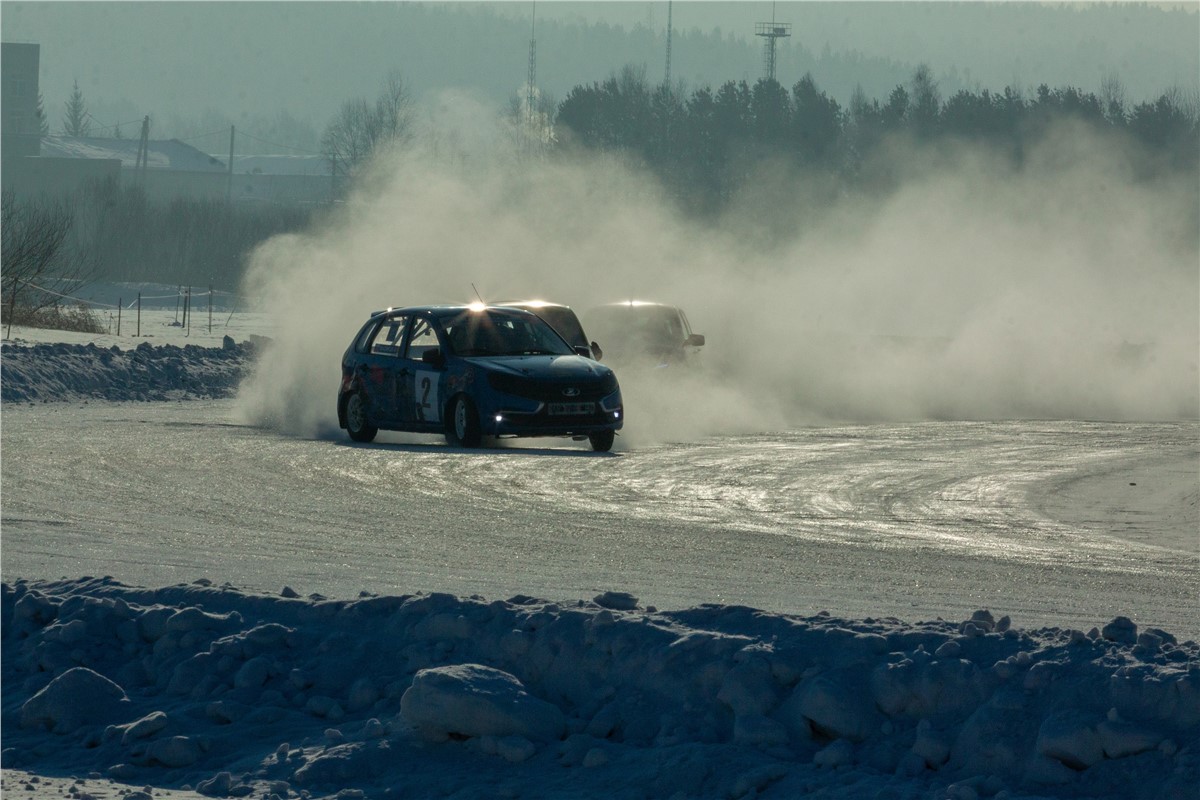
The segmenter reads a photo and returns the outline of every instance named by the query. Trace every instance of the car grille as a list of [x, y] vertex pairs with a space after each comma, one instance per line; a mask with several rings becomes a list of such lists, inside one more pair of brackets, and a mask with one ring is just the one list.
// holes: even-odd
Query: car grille
[[612, 427], [620, 427], [618, 419], [611, 414], [597, 409], [594, 413], [579, 415], [550, 415], [544, 410], [534, 414], [506, 414], [507, 423], [526, 431], [545, 430], [563, 431], [570, 430], [593, 430]]
[[[608, 373], [600, 378], [587, 381], [546, 381], [503, 373], [489, 373], [489, 382], [493, 389], [503, 393], [543, 402], [595, 402], [617, 390], [618, 386], [615, 375]], [[569, 395], [563, 393], [573, 389], [578, 393]]]

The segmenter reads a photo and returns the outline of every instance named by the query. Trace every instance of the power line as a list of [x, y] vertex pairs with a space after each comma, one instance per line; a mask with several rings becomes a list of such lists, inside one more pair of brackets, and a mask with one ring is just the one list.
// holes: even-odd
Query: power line
[[243, 129], [239, 129], [239, 135], [252, 139], [261, 143], [294, 151], [306, 154], [325, 156], [326, 154], [301, 148], [283, 144], [271, 141], [247, 132]]
[[219, 134], [224, 134], [228, 130], [224, 128], [217, 130], [202, 134], [198, 134], [187, 138], [179, 138], [178, 141], [185, 142], [189, 142]]
[[107, 125], [97, 119], [90, 111], [86, 113], [87, 117], [99, 125], [100, 130], [116, 129], [126, 125], [136, 124], [142, 122], [141, 118], [125, 122], [121, 122], [111, 125]]

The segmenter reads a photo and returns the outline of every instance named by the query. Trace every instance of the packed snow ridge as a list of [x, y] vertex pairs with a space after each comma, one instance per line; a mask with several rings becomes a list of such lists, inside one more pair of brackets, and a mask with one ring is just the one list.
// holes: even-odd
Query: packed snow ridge
[[1019, 629], [983, 609], [962, 622], [786, 616], [720, 604], [663, 612], [616, 591], [565, 604], [519, 596], [504, 600], [434, 594], [329, 600], [284, 588], [279, 596], [255, 595], [205, 581], [155, 589], [134, 588], [107, 578], [3, 584], [3, 766], [195, 791], [208, 796], [383, 798], [432, 797], [709, 798], [875, 797], [900, 798], [1195, 798], [1200, 781], [1200, 646], [1119, 617], [1093, 630]]
[[234, 395], [257, 350], [257, 345], [251, 342], [238, 343], [226, 335], [222, 347], [154, 345], [144, 341], [129, 351], [115, 346], [109, 348], [65, 343], [17, 344], [5, 342], [0, 348], [0, 403], [75, 401], [94, 399], [113, 401], [153, 401], [226, 398]]

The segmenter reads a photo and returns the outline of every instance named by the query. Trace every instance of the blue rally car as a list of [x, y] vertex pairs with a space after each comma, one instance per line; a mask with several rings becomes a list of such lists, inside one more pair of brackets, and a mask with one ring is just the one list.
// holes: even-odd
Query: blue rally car
[[419, 306], [378, 311], [363, 325], [344, 354], [337, 408], [339, 423], [354, 441], [371, 442], [379, 429], [444, 434], [450, 443], [468, 447], [478, 447], [484, 436], [566, 436], [589, 439], [594, 451], [608, 451], [625, 419], [619, 383], [612, 370], [587, 357], [586, 348], [572, 347], [544, 320], [524, 309], [475, 304], [467, 306]]

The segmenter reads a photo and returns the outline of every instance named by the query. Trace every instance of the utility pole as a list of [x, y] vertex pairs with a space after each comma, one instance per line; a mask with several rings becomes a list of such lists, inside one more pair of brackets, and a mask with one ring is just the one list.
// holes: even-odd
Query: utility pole
[[791, 23], [775, 23], [775, 6], [773, 2], [772, 7], [772, 21], [768, 23], [756, 23], [756, 36], [765, 37], [763, 59], [764, 77], [772, 81], [776, 80], [776, 43], [778, 39], [791, 37]]
[[231, 125], [230, 138], [230, 147], [228, 168], [227, 177], [227, 203], [231, 202], [232, 194], [233, 179], [234, 169], [234, 154], [235, 132], [235, 126]]
[[144, 180], [148, 158], [149, 118], [147, 114], [143, 119], [135, 167], [135, 176], [138, 183], [144, 185]]
[[672, 1], [668, 0], [668, 20], [666, 38], [666, 56], [664, 80], [664, 85], [667, 91], [670, 92], [671, 84], [672, 33]]
[[532, 4], [531, 27], [531, 36], [529, 48], [526, 102], [527, 106], [527, 124], [529, 132], [532, 136], [534, 125], [534, 116], [536, 69], [536, 1]]

